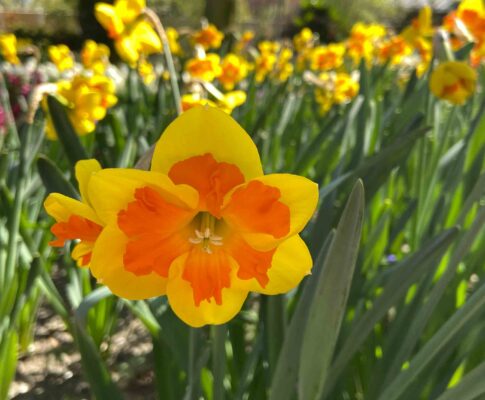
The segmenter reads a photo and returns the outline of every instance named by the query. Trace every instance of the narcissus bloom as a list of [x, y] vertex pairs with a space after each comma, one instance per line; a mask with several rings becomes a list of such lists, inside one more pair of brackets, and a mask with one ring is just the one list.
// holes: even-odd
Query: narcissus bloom
[[[66, 106], [68, 117], [78, 135], [84, 135], [94, 131], [97, 122], [105, 117], [107, 109], [113, 106], [117, 102], [117, 98], [115, 94], [115, 86], [112, 80], [107, 77], [100, 75], [89, 77], [81, 75], [76, 75], [71, 81], [61, 81], [57, 83], [56, 97]], [[46, 128], [46, 134], [49, 139], [56, 139], [57, 135], [52, 124], [48, 121]]]
[[106, 3], [96, 3], [95, 8], [95, 15], [100, 24], [107, 30], [108, 34], [114, 41], [116, 50], [121, 57], [133, 67], [141, 56], [161, 52], [162, 48], [161, 40], [148, 22], [138, 18], [146, 6], [145, 0], [116, 0], [113, 5]]
[[103, 224], [94, 211], [91, 206], [88, 199], [87, 190], [89, 181], [93, 173], [102, 169], [96, 160], [82, 160], [76, 164], [75, 172], [80, 191], [81, 201], [73, 199], [58, 193], [51, 193], [44, 202], [44, 206], [48, 214], [54, 218], [57, 222], [51, 227], [51, 231], [57, 238], [49, 243], [53, 247], [63, 247], [66, 241], [75, 240], [79, 240], [71, 254], [72, 258], [77, 262], [78, 266], [85, 267], [89, 265], [94, 244], [103, 228]]
[[49, 58], [56, 66], [59, 71], [64, 71], [73, 68], [74, 64], [74, 59], [71, 51], [68, 46], [62, 44], [59, 45], [52, 45], [48, 47], [48, 52]]
[[208, 53], [208, 54], [194, 58], [188, 60], [186, 64], [186, 70], [192, 77], [200, 79], [204, 81], [211, 82], [223, 72], [220, 65], [220, 58], [217, 54], [213, 53]]
[[80, 55], [81, 57], [81, 61], [84, 67], [91, 70], [97, 74], [102, 74], [104, 73], [109, 62], [110, 51], [108, 46], [96, 42], [92, 40], [86, 40], [84, 43], [83, 48]]
[[200, 93], [187, 94], [183, 95], [181, 100], [183, 112], [193, 108], [199, 106], [206, 106], [215, 107], [220, 109], [229, 114], [231, 114], [234, 109], [243, 104], [246, 100], [246, 93], [243, 91], [232, 91], [224, 94], [220, 92], [220, 98], [213, 101], [204, 97], [202, 97]]
[[343, 63], [343, 59], [345, 52], [345, 46], [341, 44], [330, 44], [326, 46], [318, 46], [312, 50], [310, 57], [311, 69], [318, 71], [325, 71], [339, 68]]
[[202, 46], [205, 50], [214, 49], [218, 49], [221, 45], [224, 35], [221, 31], [218, 30], [216, 26], [212, 24], [208, 24], [208, 25], [204, 27], [193, 35], [193, 39], [194, 43]]
[[4, 59], [8, 62], [12, 64], [19, 64], [20, 61], [17, 55], [17, 39], [15, 35], [10, 33], [5, 34], [0, 34], [0, 53]]
[[448, 61], [440, 64], [432, 72], [430, 80], [430, 87], [431, 91], [435, 96], [448, 101], [454, 104], [461, 105], [473, 94], [476, 88], [477, 72], [466, 63], [459, 61]]
[[248, 66], [246, 60], [239, 56], [232, 53], [228, 53], [223, 59], [221, 63], [221, 73], [218, 78], [225, 90], [232, 90], [234, 86], [246, 77], [248, 72]]
[[271, 294], [285, 293], [293, 288], [311, 271], [312, 261], [308, 249], [298, 234], [312, 216], [318, 200], [318, 185], [302, 177], [288, 174], [264, 175], [256, 147], [246, 132], [227, 114], [212, 107], [198, 107], [185, 112], [172, 123], [162, 135], [156, 146], [150, 171], [126, 169], [107, 169], [93, 172], [88, 182], [87, 199], [104, 227], [94, 245], [90, 266], [93, 275], [116, 295], [130, 299], [141, 299], [166, 295], [174, 312], [189, 325], [197, 327], [207, 324], [221, 324], [234, 317], [241, 308], [249, 291]]
[[294, 45], [296, 51], [300, 52], [312, 47], [314, 42], [314, 37], [313, 33], [310, 28], [305, 27], [297, 34], [293, 37], [293, 41]]

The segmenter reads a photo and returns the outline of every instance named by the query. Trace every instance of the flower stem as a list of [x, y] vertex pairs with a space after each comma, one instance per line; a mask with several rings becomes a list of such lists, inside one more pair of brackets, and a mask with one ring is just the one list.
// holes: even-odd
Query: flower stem
[[170, 75], [170, 79], [174, 101], [178, 116], [182, 113], [181, 97], [178, 85], [178, 81], [173, 59], [170, 48], [170, 46], [166, 32], [157, 14], [152, 10], [146, 7], [143, 11], [143, 15], [150, 21], [156, 31], [162, 42], [168, 70]]

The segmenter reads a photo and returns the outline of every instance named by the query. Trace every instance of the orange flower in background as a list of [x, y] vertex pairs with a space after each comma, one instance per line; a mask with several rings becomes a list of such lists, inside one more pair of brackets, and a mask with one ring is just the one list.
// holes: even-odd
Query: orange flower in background
[[464, 104], [469, 97], [476, 91], [477, 72], [468, 65], [467, 63], [459, 61], [448, 61], [440, 64], [432, 72], [429, 84], [431, 92], [437, 97], [448, 101], [454, 104], [459, 105]]
[[386, 29], [384, 26], [376, 24], [366, 24], [358, 22], [351, 29], [349, 40], [348, 38], [346, 45], [347, 45], [348, 54], [354, 62], [354, 65], [358, 65], [363, 58], [369, 64], [373, 59], [376, 46], [386, 34]]
[[85, 267], [89, 265], [94, 244], [102, 230], [103, 226], [101, 221], [93, 210], [88, 199], [87, 189], [89, 181], [93, 173], [101, 170], [99, 163], [95, 160], [83, 160], [76, 163], [75, 173], [79, 186], [81, 197], [81, 202], [58, 193], [53, 193], [48, 196], [44, 202], [44, 206], [48, 214], [56, 220], [56, 223], [52, 226], [51, 231], [57, 238], [49, 243], [52, 247], [63, 247], [66, 241], [73, 240], [79, 241], [74, 248], [71, 255], [80, 267]]
[[193, 39], [195, 43], [200, 45], [206, 50], [211, 49], [218, 49], [221, 45], [224, 35], [221, 31], [218, 30], [216, 26], [212, 24], [208, 24], [207, 26], [198, 31], [193, 35]]
[[221, 75], [222, 71], [220, 64], [220, 57], [216, 54], [210, 53], [203, 56], [193, 58], [187, 61], [186, 66], [186, 70], [192, 77], [201, 79], [208, 82], [212, 81], [217, 77]]
[[218, 79], [222, 84], [225, 90], [232, 90], [234, 86], [246, 77], [248, 73], [248, 66], [246, 60], [239, 56], [232, 53], [228, 53], [223, 59], [221, 63], [221, 73], [218, 77]]
[[311, 269], [312, 261], [308, 249], [298, 234], [312, 216], [318, 200], [318, 185], [302, 177], [288, 174], [264, 175], [256, 147], [246, 132], [226, 113], [211, 107], [198, 107], [185, 112], [168, 127], [156, 145], [150, 171], [126, 169], [107, 169], [92, 173], [88, 183], [88, 199], [104, 228], [95, 243], [90, 265], [93, 275], [109, 287], [114, 294], [130, 299], [141, 299], [166, 295], [174, 312], [189, 325], [197, 327], [207, 324], [221, 324], [235, 316], [241, 308], [250, 290], [270, 295], [284, 293], [294, 288]]
[[313, 49], [310, 58], [310, 66], [312, 70], [319, 71], [325, 71], [339, 68], [343, 63], [343, 59], [345, 52], [345, 46], [341, 44], [330, 44], [327, 46], [318, 46]]
[[389, 61], [392, 65], [396, 65], [401, 63], [405, 57], [410, 55], [413, 51], [412, 48], [406, 40], [401, 36], [395, 36], [390, 38], [381, 44], [378, 49], [378, 55], [379, 61], [383, 63]]

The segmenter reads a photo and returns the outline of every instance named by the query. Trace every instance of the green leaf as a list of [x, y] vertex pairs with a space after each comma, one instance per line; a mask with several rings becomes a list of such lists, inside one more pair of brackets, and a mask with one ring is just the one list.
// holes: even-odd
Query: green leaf
[[37, 167], [39, 174], [48, 194], [53, 192], [60, 193], [64, 195], [75, 199], [79, 199], [79, 195], [75, 189], [53, 162], [46, 157], [42, 155], [37, 159]]
[[485, 374], [485, 362], [483, 362], [462, 378], [458, 384], [448, 389], [440, 396], [435, 400], [478, 400], [485, 392], [485, 382], [484, 378]]
[[335, 236], [335, 232], [331, 231], [321, 249], [320, 253], [317, 258], [312, 272], [312, 276], [305, 279], [303, 291], [300, 297], [289, 326], [287, 329], [285, 338], [279, 354], [278, 362], [276, 366], [272, 381], [269, 400], [284, 400], [291, 399], [296, 389], [297, 374], [299, 367], [301, 350], [304, 332], [302, 328], [306, 323], [310, 307], [322, 269], [323, 261], [327, 254], [331, 244]]
[[329, 249], [310, 309], [305, 331], [300, 358], [299, 379], [298, 389], [300, 398], [309, 400], [319, 398], [324, 386], [344, 315], [358, 252], [362, 229], [364, 209], [364, 189], [361, 181], [358, 181], [354, 187], [338, 225], [335, 237]]
[[67, 156], [70, 162], [73, 166], [80, 160], [89, 158], [85, 150], [80, 141], [78, 136], [73, 127], [66, 112], [65, 108], [54, 96], [48, 96], [47, 101], [51, 118], [59, 140], [62, 145]]
[[333, 388], [339, 376], [360, 347], [364, 343], [368, 336], [373, 330], [376, 323], [386, 314], [388, 310], [400, 300], [406, 294], [409, 287], [431, 269], [436, 266], [435, 260], [440, 259], [454, 240], [458, 232], [458, 228], [452, 228], [442, 233], [425, 245], [419, 251], [407, 258], [396, 266], [394, 271], [384, 288], [382, 294], [375, 301], [372, 308], [353, 324], [349, 333], [339, 350], [332, 365], [332, 369], [328, 379], [329, 381], [325, 388], [327, 394]]
[[2, 339], [0, 342], [0, 366], [1, 364], [0, 373], [0, 399], [7, 399], [10, 384], [14, 377], [17, 363], [18, 349], [18, 337], [15, 330], [11, 329], [6, 332], [2, 333]]
[[97, 288], [87, 295], [81, 302], [77, 308], [75, 312], [75, 317], [78, 322], [84, 327], [85, 326], [89, 310], [98, 303], [102, 300], [108, 297], [113, 295], [109, 288], [105, 286]]
[[[416, 378], [446, 349], [450, 350], [449, 347], [453, 340], [464, 333], [464, 329], [468, 323], [483, 314], [485, 307], [485, 285], [482, 285], [470, 298], [461, 309], [454, 313], [452, 317], [448, 319], [433, 337], [428, 341], [411, 361], [408, 368], [402, 371], [386, 388], [377, 400], [397, 400], [411, 385]], [[461, 397], [456, 397], [461, 400]]]

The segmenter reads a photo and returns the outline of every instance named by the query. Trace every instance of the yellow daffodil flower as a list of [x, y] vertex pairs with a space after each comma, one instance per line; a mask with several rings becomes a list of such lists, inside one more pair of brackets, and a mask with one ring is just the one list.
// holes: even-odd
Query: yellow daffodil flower
[[117, 52], [133, 68], [140, 57], [149, 55], [154, 53], [161, 52], [162, 48], [161, 40], [148, 22], [138, 19], [146, 5], [144, 0], [116, 0], [113, 5], [106, 3], [96, 3], [95, 8], [95, 15], [100, 24], [107, 30], [109, 36], [114, 40], [114, 44]]
[[169, 27], [166, 29], [166, 33], [171, 53], [178, 56], [182, 55], [182, 49], [180, 45], [178, 40], [179, 38], [179, 34], [176, 29], [172, 27]]
[[234, 86], [246, 77], [248, 73], [248, 66], [246, 61], [241, 57], [232, 53], [228, 53], [223, 59], [221, 63], [221, 73], [218, 78], [225, 90], [232, 90]]
[[5, 34], [0, 34], [0, 54], [8, 63], [13, 64], [19, 64], [20, 61], [17, 55], [17, 39], [15, 35], [11, 33], [7, 33]]
[[347, 41], [347, 48], [348, 54], [354, 62], [354, 65], [358, 65], [363, 58], [369, 65], [373, 59], [376, 46], [386, 34], [386, 29], [384, 26], [377, 24], [366, 24], [358, 22], [352, 27], [349, 38]]
[[216, 26], [212, 24], [208, 24], [207, 26], [198, 31], [193, 35], [193, 39], [194, 43], [202, 46], [205, 50], [214, 49], [218, 49], [221, 45], [224, 35], [221, 31], [218, 30]]
[[413, 44], [417, 38], [429, 38], [433, 35], [432, 16], [432, 10], [430, 6], [425, 6], [419, 11], [418, 16], [411, 21], [410, 25], [401, 32], [401, 36], [410, 43]]
[[378, 58], [381, 63], [384, 63], [388, 61], [393, 65], [397, 65], [401, 63], [405, 57], [410, 55], [413, 51], [411, 46], [409, 44], [403, 37], [399, 36], [394, 36], [381, 43], [378, 49]]
[[446, 100], [454, 104], [459, 105], [464, 104], [467, 99], [475, 92], [477, 79], [477, 74], [475, 70], [470, 67], [467, 63], [459, 61], [448, 61], [440, 64], [432, 72], [430, 80], [430, 91], [437, 97]]
[[194, 58], [187, 61], [186, 66], [186, 70], [192, 77], [201, 79], [208, 82], [212, 81], [217, 77], [221, 75], [222, 71], [220, 64], [220, 58], [217, 54], [213, 53], [209, 53], [203, 56]]
[[300, 52], [304, 51], [309, 48], [313, 47], [314, 37], [314, 35], [310, 28], [304, 27], [299, 33], [294, 36], [293, 40], [294, 46], [296, 51]]
[[82, 160], [77, 163], [75, 169], [75, 173], [79, 186], [81, 197], [81, 201], [76, 200], [58, 193], [51, 193], [44, 202], [44, 206], [48, 214], [54, 218], [57, 222], [51, 227], [51, 231], [57, 238], [49, 243], [52, 247], [63, 247], [66, 241], [73, 240], [79, 241], [74, 248], [71, 255], [79, 267], [87, 267], [90, 262], [94, 244], [103, 228], [103, 224], [92, 208], [89, 201], [87, 191], [90, 178], [92, 174], [101, 170], [99, 163], [95, 160]]
[[109, 62], [110, 51], [108, 46], [96, 42], [92, 40], [86, 40], [84, 43], [83, 48], [80, 54], [82, 64], [86, 69], [90, 69], [96, 74], [102, 74], [104, 73]]
[[311, 62], [310, 66], [312, 70], [319, 71], [326, 71], [339, 68], [343, 64], [345, 51], [345, 46], [342, 44], [330, 44], [326, 46], [318, 46], [313, 49], [311, 53]]
[[249, 43], [253, 40], [255, 35], [254, 32], [250, 30], [245, 30], [242, 34], [234, 46], [234, 52], [237, 54], [241, 53], [242, 51], [248, 47]]
[[[97, 121], [101, 120], [105, 117], [107, 109], [113, 106], [117, 101], [115, 94], [115, 86], [112, 80], [102, 75], [96, 75], [92, 77], [88, 77], [81, 75], [76, 75], [72, 80], [66, 81], [61, 81], [57, 83], [56, 97], [66, 106], [69, 119], [78, 135], [82, 136], [94, 131]], [[47, 137], [52, 140], [58, 138], [52, 124], [48, 124], [46, 130]]]
[[291, 61], [293, 56], [293, 52], [288, 48], [284, 48], [279, 52], [277, 60], [275, 64], [273, 75], [275, 79], [281, 82], [285, 82], [292, 74], [294, 70], [294, 67]]
[[277, 61], [277, 56], [272, 50], [266, 49], [260, 43], [260, 50], [264, 49], [255, 60], [254, 68], [255, 70], [255, 78], [256, 82], [260, 83], [264, 81], [269, 73], [272, 72]]
[[318, 186], [305, 178], [288, 174], [264, 175], [256, 147], [247, 133], [226, 113], [212, 107], [196, 107], [182, 114], [165, 131], [156, 145], [150, 171], [117, 168], [92, 172], [88, 183], [87, 196], [103, 228], [95, 243], [89, 267], [94, 276], [118, 296], [130, 299], [142, 299], [166, 295], [173, 310], [182, 320], [193, 327], [224, 323], [238, 314], [250, 290], [270, 295], [287, 292], [296, 286], [311, 270], [313, 260], [299, 234], [313, 214], [318, 200]]
[[148, 85], [154, 81], [156, 77], [156, 76], [153, 65], [147, 60], [145, 59], [141, 59], [138, 64], [138, 72], [142, 78], [145, 84]]
[[60, 72], [74, 68], [74, 60], [73, 55], [69, 47], [63, 44], [58, 45], [52, 45], [48, 47], [48, 53], [50, 61], [55, 64], [57, 68]]
[[319, 75], [320, 87], [317, 88], [315, 92], [315, 98], [320, 107], [320, 113], [325, 114], [335, 104], [343, 104], [347, 103], [355, 97], [359, 92], [359, 83], [348, 74], [343, 72], [336, 73], [332, 72], [332, 73], [325, 72]]
[[193, 108], [199, 106], [208, 106], [218, 108], [222, 110], [228, 114], [231, 114], [234, 109], [243, 104], [246, 100], [246, 93], [243, 91], [233, 91], [222, 94], [221, 92], [221, 97], [213, 101], [206, 98], [202, 97], [200, 93], [187, 94], [183, 95], [181, 100], [183, 112]]

